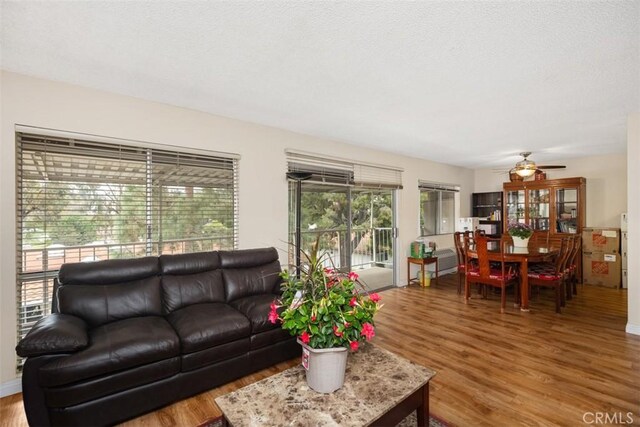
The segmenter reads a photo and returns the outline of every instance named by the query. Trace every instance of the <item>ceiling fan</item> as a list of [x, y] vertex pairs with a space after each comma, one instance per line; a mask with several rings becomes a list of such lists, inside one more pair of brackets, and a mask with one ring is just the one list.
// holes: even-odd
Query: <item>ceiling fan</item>
[[509, 170], [501, 169], [494, 169], [494, 172], [499, 173], [507, 173], [510, 177], [510, 181], [521, 181], [536, 174], [536, 179], [546, 179], [546, 176], [543, 170], [552, 169], [563, 169], [567, 167], [563, 165], [538, 165], [534, 162], [528, 159], [532, 152], [523, 152], [519, 153], [523, 158], [521, 161], [517, 162], [515, 166]]
[[538, 171], [545, 169], [563, 169], [567, 167], [563, 165], [536, 165], [536, 163], [528, 159], [532, 152], [523, 152], [519, 155], [523, 156], [523, 160], [517, 162], [514, 168], [510, 171], [515, 173], [521, 177], [525, 178], [534, 175]]

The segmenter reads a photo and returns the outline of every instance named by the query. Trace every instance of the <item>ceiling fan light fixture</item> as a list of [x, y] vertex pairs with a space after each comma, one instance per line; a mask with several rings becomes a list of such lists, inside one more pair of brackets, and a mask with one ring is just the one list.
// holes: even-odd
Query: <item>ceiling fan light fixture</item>
[[528, 177], [532, 176], [535, 172], [537, 168], [536, 169], [536, 164], [532, 161], [529, 160], [525, 159], [517, 163], [515, 169], [515, 173], [522, 177]]

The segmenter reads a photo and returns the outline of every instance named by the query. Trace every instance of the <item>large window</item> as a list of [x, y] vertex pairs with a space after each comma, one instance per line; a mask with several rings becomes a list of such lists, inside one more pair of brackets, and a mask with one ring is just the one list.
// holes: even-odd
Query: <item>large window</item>
[[237, 156], [203, 152], [191, 153], [115, 143], [17, 132], [17, 278], [18, 338], [22, 337], [38, 319], [49, 312], [54, 278], [63, 263], [92, 261], [153, 255], [182, 253], [235, 248], [237, 243]]
[[456, 194], [460, 189], [456, 186], [422, 182], [419, 184], [420, 192], [420, 228], [422, 236], [427, 236], [443, 234], [449, 234], [455, 232], [455, 204]]

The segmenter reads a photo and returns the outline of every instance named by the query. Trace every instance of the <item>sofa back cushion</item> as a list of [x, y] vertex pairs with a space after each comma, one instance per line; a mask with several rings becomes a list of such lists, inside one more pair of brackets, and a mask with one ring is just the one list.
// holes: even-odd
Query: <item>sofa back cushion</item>
[[230, 251], [220, 251], [220, 259], [224, 281], [226, 301], [230, 302], [240, 298], [254, 295], [274, 293], [281, 280], [279, 276], [281, 270], [278, 258], [278, 254], [274, 247], [273, 248], [257, 249]]
[[163, 296], [163, 312], [167, 314], [186, 306], [200, 303], [225, 302], [225, 293], [220, 264], [219, 252], [205, 252], [175, 255], [160, 255], [161, 280]]
[[64, 264], [59, 271], [58, 278], [60, 285], [57, 291], [58, 308], [61, 313], [77, 316], [86, 321], [90, 327], [95, 327], [115, 321], [127, 318], [144, 316], [161, 315], [162, 310], [158, 258], [153, 256], [139, 259], [113, 260], [85, 263]]

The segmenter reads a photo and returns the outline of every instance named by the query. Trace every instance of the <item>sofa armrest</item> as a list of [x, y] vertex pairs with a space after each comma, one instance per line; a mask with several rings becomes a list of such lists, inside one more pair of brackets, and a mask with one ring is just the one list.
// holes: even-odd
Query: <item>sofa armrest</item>
[[87, 327], [85, 321], [75, 316], [65, 314], [53, 313], [39, 320], [27, 334], [18, 344], [16, 348], [16, 353], [22, 357], [29, 357], [49, 354], [66, 353], [74, 352], [85, 348], [89, 342]]

